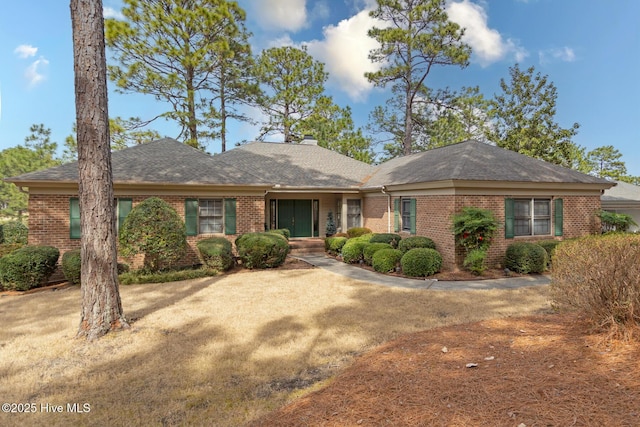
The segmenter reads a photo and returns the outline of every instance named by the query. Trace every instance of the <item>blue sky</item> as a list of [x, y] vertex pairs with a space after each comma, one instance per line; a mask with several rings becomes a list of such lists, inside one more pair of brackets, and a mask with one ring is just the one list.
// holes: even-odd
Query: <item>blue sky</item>
[[[577, 121], [581, 126], [574, 141], [589, 150], [604, 145], [613, 145], [622, 153], [629, 174], [640, 175], [640, 2], [635, 0], [503, 0], [451, 0], [447, 5], [450, 18], [466, 28], [466, 37], [474, 52], [470, 66], [464, 69], [449, 67], [433, 70], [426, 83], [433, 88], [476, 86], [490, 99], [498, 90], [500, 78], [508, 78], [508, 68], [518, 62], [523, 70], [531, 66], [548, 77], [558, 87], [557, 122], [565, 128]], [[75, 120], [71, 23], [68, 1], [33, 0], [26, 2], [5, 2], [0, 9], [0, 150], [23, 143], [31, 125], [42, 123], [52, 130], [52, 139], [62, 145]], [[374, 42], [365, 35], [372, 22], [367, 12], [374, 4], [373, 0], [241, 0], [239, 4], [247, 11], [247, 26], [254, 35], [252, 42], [254, 53], [272, 46], [305, 44], [315, 58], [324, 62], [330, 78], [326, 86], [328, 92], [340, 106], [351, 106], [357, 126], [364, 126], [373, 107], [384, 103], [387, 93], [368, 84], [362, 74], [373, 66], [365, 59]], [[110, 87], [109, 96], [109, 116], [150, 118], [165, 110], [166, 106], [144, 96], [116, 94]], [[257, 128], [234, 125], [228, 139], [230, 145], [237, 141], [252, 140], [257, 134]], [[152, 126], [163, 135], [177, 137], [178, 129], [170, 123], [159, 122]], [[117, 16], [122, 5], [119, 0], [103, 0], [106, 16]], [[206, 147], [209, 152], [220, 152], [219, 142], [213, 141]]]

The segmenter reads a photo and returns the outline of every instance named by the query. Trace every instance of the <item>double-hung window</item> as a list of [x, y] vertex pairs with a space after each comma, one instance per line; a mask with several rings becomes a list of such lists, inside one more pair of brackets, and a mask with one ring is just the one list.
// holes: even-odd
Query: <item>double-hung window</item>
[[[69, 220], [70, 218], [70, 239], [78, 239], [81, 237], [80, 224], [80, 217], [79, 198], [70, 198]], [[117, 198], [115, 200], [116, 216], [117, 214], [116, 225], [118, 232], [125, 219], [132, 209], [132, 199], [128, 198]]]
[[201, 199], [199, 202], [199, 230], [200, 234], [223, 233], [223, 199]]
[[347, 228], [360, 227], [361, 225], [361, 203], [360, 199], [347, 199]]
[[397, 232], [404, 231], [412, 234], [416, 234], [416, 218], [417, 204], [415, 198], [401, 198], [394, 200], [394, 230]]
[[510, 238], [516, 236], [541, 236], [554, 234], [557, 236], [562, 236], [562, 210], [563, 208], [562, 199], [558, 198], [553, 200], [546, 198], [532, 198], [522, 199], [505, 199], [505, 237]]
[[224, 199], [220, 198], [214, 199], [185, 199], [185, 218], [186, 232], [188, 236], [194, 236], [200, 234], [214, 234], [223, 233], [228, 235], [236, 233], [236, 199], [232, 198]]

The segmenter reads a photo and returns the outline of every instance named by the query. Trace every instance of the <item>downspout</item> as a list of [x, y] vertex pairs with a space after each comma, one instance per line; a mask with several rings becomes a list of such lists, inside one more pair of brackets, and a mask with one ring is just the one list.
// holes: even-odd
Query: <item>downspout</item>
[[387, 208], [388, 228], [387, 233], [391, 233], [391, 195], [386, 192], [386, 190], [385, 186], [381, 186], [380, 189], [383, 194], [387, 195]]

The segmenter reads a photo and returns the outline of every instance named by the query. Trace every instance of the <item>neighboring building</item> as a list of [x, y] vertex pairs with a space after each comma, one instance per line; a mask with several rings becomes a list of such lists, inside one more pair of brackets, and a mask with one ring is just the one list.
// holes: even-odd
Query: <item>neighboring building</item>
[[[618, 181], [615, 186], [610, 188], [605, 191], [601, 199], [602, 209], [610, 212], [630, 215], [637, 224], [640, 224], [640, 187], [629, 183]], [[630, 227], [629, 231], [636, 232], [640, 231], [640, 227], [637, 225]]]
[[[601, 208], [600, 197], [613, 183], [480, 142], [469, 141], [390, 160], [378, 166], [371, 166], [318, 146], [314, 140], [306, 140], [301, 144], [266, 143], [255, 142], [212, 156], [171, 139], [163, 139], [112, 153], [114, 191], [118, 204], [118, 222], [122, 221], [134, 205], [151, 196], [158, 196], [170, 203], [185, 220], [191, 259], [195, 259], [195, 243], [200, 239], [214, 235], [223, 235], [233, 242], [239, 234], [276, 228], [289, 228], [292, 237], [324, 237], [328, 213], [332, 211], [340, 232], [355, 226], [366, 226], [376, 232], [396, 232], [406, 235], [416, 234], [432, 237], [442, 255], [445, 268], [454, 268], [462, 262], [462, 254], [456, 252], [450, 217], [467, 205], [493, 210], [502, 226], [488, 254], [491, 264], [500, 264], [507, 245], [517, 240], [561, 239], [599, 232], [600, 225], [596, 214]], [[29, 244], [50, 244], [65, 251], [79, 246], [79, 214], [77, 196], [77, 163], [72, 163], [6, 180], [29, 190]]]

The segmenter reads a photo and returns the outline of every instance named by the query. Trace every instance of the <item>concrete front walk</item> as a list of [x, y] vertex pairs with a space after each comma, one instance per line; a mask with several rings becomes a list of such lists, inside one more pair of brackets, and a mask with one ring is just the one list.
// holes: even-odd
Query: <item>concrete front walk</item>
[[310, 264], [344, 276], [363, 281], [387, 286], [417, 289], [450, 290], [475, 290], [498, 289], [512, 289], [529, 286], [546, 285], [550, 284], [550, 277], [542, 275], [536, 275], [498, 279], [492, 279], [468, 281], [440, 281], [432, 279], [414, 279], [391, 276], [374, 272], [341, 262], [322, 254], [301, 254], [294, 257]]

